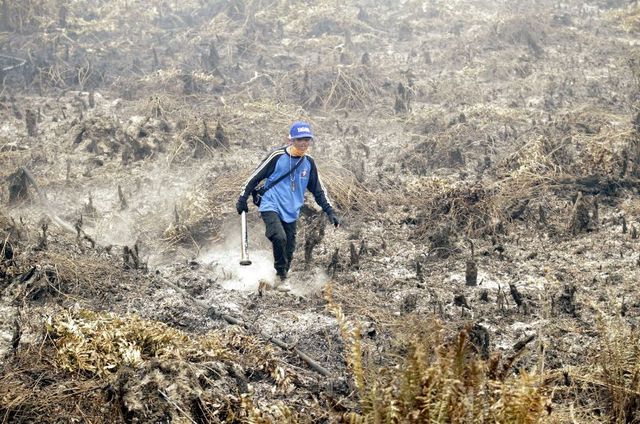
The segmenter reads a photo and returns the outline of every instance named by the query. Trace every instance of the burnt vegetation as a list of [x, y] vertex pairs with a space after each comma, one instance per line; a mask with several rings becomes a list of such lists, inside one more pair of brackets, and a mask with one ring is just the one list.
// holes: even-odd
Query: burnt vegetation
[[[639, 279], [640, 153], [640, 8], [634, 1], [438, 1], [267, 2], [262, 0], [196, 1], [0, 0], [0, 416], [3, 422], [350, 422], [510, 423], [639, 422]], [[284, 142], [287, 126], [295, 119], [310, 120], [317, 136], [311, 150], [343, 225], [335, 230], [309, 201], [299, 222], [291, 292], [274, 291], [266, 273], [255, 290], [239, 287], [239, 270], [208, 251], [233, 252], [239, 224], [233, 205], [241, 185], [261, 158]], [[260, 253], [263, 228], [253, 207], [248, 215], [252, 249]], [[248, 272], [262, 273], [257, 259]]]

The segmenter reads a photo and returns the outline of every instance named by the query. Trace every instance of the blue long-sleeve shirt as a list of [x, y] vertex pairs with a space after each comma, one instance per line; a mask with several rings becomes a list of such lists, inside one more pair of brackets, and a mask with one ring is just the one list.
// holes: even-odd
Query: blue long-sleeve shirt
[[[330, 202], [325, 188], [321, 180], [313, 157], [306, 155], [299, 157], [291, 156], [285, 146], [271, 152], [254, 171], [245, 183], [240, 194], [246, 201], [252, 190], [256, 188], [261, 181], [266, 179], [265, 185], [271, 188], [264, 194], [259, 208], [260, 212], [272, 211], [277, 213], [282, 221], [289, 223], [297, 220], [304, 201], [304, 194], [307, 189], [311, 192], [319, 206], [329, 215], [333, 213], [333, 208]], [[296, 165], [298, 161], [302, 161], [296, 169], [289, 175], [272, 187], [272, 183], [283, 175], [288, 174]]]

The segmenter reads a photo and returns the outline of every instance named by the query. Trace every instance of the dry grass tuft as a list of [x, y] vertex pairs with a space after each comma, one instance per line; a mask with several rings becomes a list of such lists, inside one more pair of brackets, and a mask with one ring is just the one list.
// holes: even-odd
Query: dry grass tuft
[[[190, 345], [190, 340], [185, 334], [162, 323], [146, 322], [135, 316], [124, 319], [111, 314], [100, 314], [84, 310], [77, 312], [66, 312], [48, 319], [46, 326], [48, 335], [55, 344], [57, 352], [57, 366], [68, 372], [104, 377], [112, 374], [125, 365], [137, 369], [146, 359], [176, 355]], [[212, 357], [224, 357], [224, 349], [214, 347]]]
[[336, 165], [334, 166], [328, 165], [326, 166], [319, 166], [323, 183], [326, 187], [329, 194], [330, 199], [334, 202], [338, 209], [344, 213], [357, 213], [366, 216], [373, 216], [376, 211], [376, 194], [370, 190], [363, 184], [359, 182], [355, 174], [343, 167]]
[[454, 342], [445, 340], [442, 326], [435, 320], [426, 329], [424, 323], [408, 336], [407, 353], [402, 356], [396, 366], [378, 367], [367, 363], [358, 327], [353, 328], [348, 324], [340, 306], [332, 302], [330, 288], [327, 292], [329, 308], [337, 318], [345, 346], [345, 358], [359, 395], [361, 412], [347, 412], [343, 418], [346, 422], [355, 423], [377, 422], [382, 423], [412, 422], [450, 423], [487, 422], [536, 423], [547, 415], [548, 396], [540, 375], [521, 370], [519, 375], [512, 374], [511, 367], [519, 355], [502, 361], [497, 354], [487, 360], [479, 359], [471, 342], [467, 330], [461, 331]]
[[623, 29], [628, 32], [636, 33], [640, 31], [640, 6], [636, 2], [635, 6], [631, 5], [625, 11], [615, 15], [616, 18], [620, 23]]
[[137, 316], [120, 317], [110, 313], [99, 313], [86, 310], [61, 311], [47, 319], [42, 340], [37, 344], [23, 344], [0, 373], [0, 414], [18, 421], [49, 422], [59, 420], [60, 408], [75, 417], [94, 422], [129, 422], [133, 420], [155, 420], [164, 417], [176, 422], [192, 422], [195, 418], [206, 422], [237, 421], [252, 422], [277, 422], [287, 418], [298, 423], [298, 415], [282, 402], [268, 403], [255, 401], [253, 389], [247, 385], [245, 375], [254, 374], [254, 381], [275, 395], [289, 395], [296, 387], [296, 375], [275, 356], [273, 349], [235, 327], [195, 337], [158, 322], [144, 320]]
[[593, 358], [589, 362], [592, 366], [574, 370], [573, 378], [582, 383], [582, 394], [589, 393], [589, 397], [594, 401], [593, 405], [594, 409], [604, 407], [611, 422], [637, 422], [640, 418], [639, 412], [640, 400], [640, 337], [635, 327], [620, 316], [608, 316], [601, 314], [598, 319], [598, 342], [594, 344], [595, 349]]

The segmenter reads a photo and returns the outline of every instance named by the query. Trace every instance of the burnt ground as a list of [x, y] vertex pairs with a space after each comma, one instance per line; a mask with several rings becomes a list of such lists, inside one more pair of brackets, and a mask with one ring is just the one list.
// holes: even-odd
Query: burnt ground
[[[488, 395], [480, 415], [454, 416], [455, 408], [475, 414], [463, 401], [430, 422], [558, 422], [636, 422], [638, 400], [637, 322], [640, 315], [638, 231], [640, 58], [637, 39], [640, 13], [634, 1], [504, 2], [488, 1], [361, 3], [167, 2], [150, 7], [138, 1], [112, 5], [96, 1], [68, 6], [35, 1], [4, 9], [0, 45], [3, 84], [0, 96], [1, 251], [0, 282], [0, 416], [7, 422], [337, 422], [351, 418], [375, 419], [372, 387], [389, 388], [385, 396], [404, 392], [389, 381], [415, 357], [415, 343], [434, 346], [425, 363], [445, 369], [437, 354], [464, 337], [466, 361], [486, 367], [486, 392], [516, 394], [526, 388], [524, 416]], [[344, 225], [330, 228], [310, 198], [298, 226], [298, 247], [288, 292], [259, 288], [261, 282], [274, 283], [269, 251], [255, 207], [249, 213], [251, 267], [239, 267], [239, 219], [233, 207], [243, 180], [268, 151], [282, 144], [291, 121], [309, 119], [317, 136], [312, 151]], [[412, 405], [395, 419], [390, 412], [377, 422], [427, 422]], [[469, 389], [463, 399], [476, 401]]]

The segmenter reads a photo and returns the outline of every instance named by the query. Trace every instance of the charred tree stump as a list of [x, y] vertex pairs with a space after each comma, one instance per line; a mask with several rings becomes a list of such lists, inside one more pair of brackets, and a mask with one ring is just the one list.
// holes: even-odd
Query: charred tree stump
[[502, 288], [502, 286], [498, 285], [498, 289], [496, 297], [496, 302], [498, 309], [502, 312], [504, 312], [506, 308], [507, 299], [504, 291]]
[[197, 159], [205, 157], [206, 153], [211, 151], [211, 148], [217, 147], [216, 141], [211, 136], [206, 122], [203, 118], [202, 122], [203, 126], [203, 131], [201, 137], [196, 137], [196, 143], [194, 151], [194, 158], [198, 158]]
[[0, 260], [5, 261], [10, 261], [12, 260], [14, 256], [14, 252], [12, 246], [8, 240], [0, 240]]
[[95, 240], [88, 235], [83, 229], [83, 217], [81, 214], [79, 218], [76, 222], [74, 226], [75, 229], [77, 234], [77, 241], [79, 245], [82, 240], [86, 240], [90, 243], [91, 247], [91, 248], [95, 248], [96, 244]]
[[510, 293], [512, 297], [518, 308], [519, 310], [521, 306], [523, 306], [525, 301], [522, 295], [514, 284], [510, 283], [509, 284]]
[[415, 293], [410, 293], [405, 296], [402, 301], [401, 310], [402, 314], [408, 314], [416, 310], [417, 305], [418, 297]]
[[621, 160], [622, 164], [621, 169], [619, 174], [619, 178], [625, 178], [626, 175], [628, 170], [629, 156], [629, 152], [625, 149], [624, 148], [621, 154]]
[[83, 228], [83, 215], [81, 214], [78, 219], [74, 225], [75, 230], [76, 230], [77, 239], [81, 239], [80, 238], [83, 233], [82, 226]]
[[364, 240], [362, 240], [360, 246], [358, 254], [360, 257], [368, 254], [369, 252], [366, 241]]
[[405, 104], [403, 103], [402, 99], [398, 96], [396, 96], [395, 99], [394, 107], [394, 111], [398, 114], [405, 112], [406, 112], [407, 108]]
[[12, 31], [13, 29], [10, 24], [9, 9], [9, 0], [3, 0], [2, 5], [0, 11], [0, 23], [1, 27], [0, 28], [4, 31]]
[[147, 264], [140, 259], [139, 254], [139, 248], [137, 242], [132, 249], [125, 245], [123, 248], [123, 260], [125, 269], [134, 269], [147, 270]]
[[418, 261], [416, 263], [416, 276], [420, 285], [423, 285], [424, 283], [424, 277], [422, 268], [422, 264]]
[[88, 202], [84, 205], [82, 210], [85, 215], [90, 217], [93, 218], [97, 217], [98, 213], [98, 212], [93, 203], [92, 193], [89, 193], [88, 200]]
[[339, 265], [339, 248], [336, 248], [327, 269], [328, 272], [331, 272], [331, 276], [334, 277], [338, 269]]
[[154, 71], [159, 69], [160, 67], [160, 63], [158, 57], [156, 47], [152, 48], [153, 60], [153, 69]]
[[632, 176], [636, 177], [640, 176], [640, 112], [638, 112], [632, 122], [633, 132], [632, 130], [633, 137], [629, 144], [629, 149], [633, 152], [629, 155], [632, 157], [631, 166], [632, 166], [631, 173]]
[[356, 179], [359, 183], [363, 184], [365, 183], [366, 175], [366, 168], [365, 161], [361, 160], [358, 164], [357, 168], [355, 169], [354, 174]]
[[349, 266], [350, 268], [359, 269], [359, 255], [353, 242], [351, 242], [350, 245], [350, 261]]
[[476, 286], [477, 284], [477, 275], [478, 271], [476, 262], [472, 260], [470, 260], [466, 262], [466, 270], [465, 274], [466, 284], [468, 286]]
[[589, 228], [590, 218], [588, 205], [581, 192], [579, 192], [577, 196], [572, 209], [571, 218], [569, 225], [569, 231], [574, 235], [576, 235], [584, 231], [585, 231]]
[[33, 110], [28, 108], [25, 112], [25, 121], [28, 135], [32, 137], [38, 136], [37, 135], [37, 113]]
[[552, 300], [552, 310], [573, 316], [577, 316], [577, 312], [578, 308], [575, 296], [577, 290], [576, 285], [570, 284], [565, 286], [564, 285], [562, 292], [554, 298]]
[[523, 303], [523, 298], [521, 294], [515, 285], [511, 283], [509, 283], [509, 285], [510, 293], [514, 301], [519, 308]]
[[186, 95], [190, 95], [198, 91], [197, 89], [197, 85], [192, 75], [190, 74], [182, 74], [181, 79], [183, 83], [183, 94]]
[[471, 240], [466, 241], [470, 244], [471, 250], [471, 257], [466, 263], [466, 267], [465, 278], [467, 286], [477, 286], [477, 274], [478, 272], [477, 265], [474, 258], [474, 246]]
[[47, 234], [48, 226], [47, 222], [44, 222], [41, 227], [42, 233], [42, 234], [39, 238], [37, 245], [34, 249], [40, 251], [47, 250], [48, 244], [48, 239]]
[[21, 120], [23, 116], [17, 104], [16, 103], [14, 98], [12, 96], [11, 101], [11, 108], [13, 115], [16, 119]]
[[480, 293], [479, 296], [479, 300], [483, 301], [484, 302], [488, 302], [489, 300], [489, 293], [487, 289], [483, 289]]
[[518, 341], [513, 345], [513, 349], [515, 352], [519, 352], [523, 350], [528, 344], [534, 340], [535, 340], [536, 336], [535, 335], [531, 335], [523, 339]]
[[128, 208], [128, 204], [126, 198], [120, 185], [118, 185], [118, 194], [120, 205], [120, 211], [125, 210]]
[[177, 205], [178, 204], [174, 204], [174, 225], [177, 226], [180, 224], [180, 216], [178, 212]]
[[541, 203], [538, 206], [538, 215], [539, 223], [547, 228], [548, 224], [546, 213]]
[[490, 348], [490, 335], [488, 330], [480, 324], [476, 323], [469, 331], [469, 340], [471, 344], [475, 349], [481, 356], [485, 360], [489, 358]]
[[206, 64], [207, 70], [213, 71], [213, 70], [217, 69], [220, 62], [220, 57], [216, 47], [214, 43], [212, 41], [209, 45], [209, 50], [208, 55], [206, 59]]
[[68, 11], [67, 7], [63, 4], [60, 8], [59, 10], [58, 17], [58, 23], [60, 28], [66, 28], [67, 26], [67, 21]]
[[454, 295], [454, 297], [453, 301], [454, 305], [462, 307], [462, 308], [471, 309], [464, 294], [456, 294], [458, 295]]
[[225, 133], [223, 128], [219, 121], [218, 121], [216, 128], [214, 136], [214, 142], [213, 146], [218, 147], [229, 148], [229, 138]]
[[9, 204], [14, 204], [27, 199], [29, 195], [28, 190], [28, 177], [22, 168], [20, 168], [13, 173], [8, 177], [9, 187]]
[[360, 62], [363, 66], [367, 67], [371, 66], [371, 60], [370, 56], [368, 52], [364, 52], [361, 57]]
[[316, 246], [323, 240], [325, 233], [326, 224], [326, 220], [322, 219], [316, 218], [311, 226], [310, 230], [308, 231], [305, 239], [304, 252], [305, 270], [308, 270], [313, 260], [313, 251]]
[[15, 354], [17, 350], [20, 343], [21, 339], [23, 333], [21, 325], [20, 317], [18, 315], [18, 317], [14, 319], [14, 329], [13, 331], [11, 343], [12, 347], [12, 352]]

